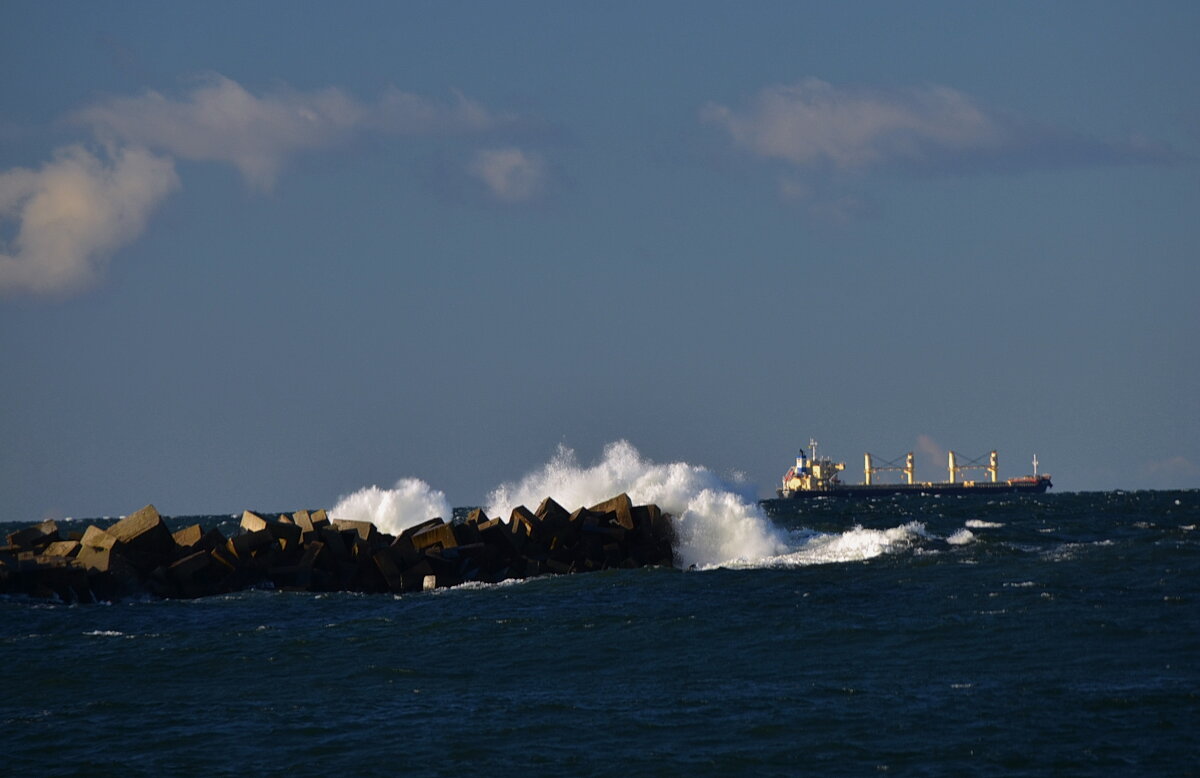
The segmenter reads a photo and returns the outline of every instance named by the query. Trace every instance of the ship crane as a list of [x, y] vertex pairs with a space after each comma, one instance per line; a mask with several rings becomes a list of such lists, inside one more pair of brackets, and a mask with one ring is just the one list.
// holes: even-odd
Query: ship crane
[[951, 449], [948, 454], [949, 483], [958, 483], [958, 474], [965, 470], [986, 470], [991, 482], [995, 484], [998, 480], [998, 455], [996, 450], [992, 450], [988, 456], [988, 463], [984, 464], [981, 457], [967, 461], [966, 464], [957, 464], [957, 459], [960, 455]]
[[907, 484], [914, 484], [915, 464], [914, 454], [910, 451], [904, 457], [904, 464], [901, 466], [899, 457], [894, 460], [884, 460], [883, 465], [874, 465], [874, 455], [868, 452], [864, 454], [864, 485], [873, 485], [873, 474], [891, 471], [903, 473]]

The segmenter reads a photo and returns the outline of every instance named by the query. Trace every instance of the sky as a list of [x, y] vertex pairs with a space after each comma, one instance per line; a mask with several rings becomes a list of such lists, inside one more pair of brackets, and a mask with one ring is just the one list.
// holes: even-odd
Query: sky
[[650, 461], [700, 464], [765, 496], [811, 437], [858, 482], [863, 452], [888, 460], [916, 451], [919, 479], [942, 481], [947, 450], [975, 459], [997, 448], [1002, 478], [1030, 473], [1033, 454], [1061, 491], [1200, 487], [1200, 45], [1200, 5], [1191, 2], [515, 3], [421, 2], [2, 3], [0, 7], [0, 521], [126, 514], [149, 502], [171, 515], [328, 506], [362, 487], [418, 477], [464, 506], [542, 466], [564, 445], [586, 463], [623, 439]]

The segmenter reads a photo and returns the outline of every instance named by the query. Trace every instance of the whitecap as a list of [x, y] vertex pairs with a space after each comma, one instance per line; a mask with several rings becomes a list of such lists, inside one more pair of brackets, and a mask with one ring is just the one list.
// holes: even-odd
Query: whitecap
[[549, 496], [568, 510], [592, 505], [624, 492], [637, 504], [654, 504], [674, 517], [677, 536], [676, 555], [679, 566], [711, 567], [740, 560], [759, 560], [788, 551], [784, 532], [770, 522], [752, 495], [740, 491], [746, 487], [727, 482], [705, 467], [681, 462], [663, 464], [644, 459], [630, 442], [622, 440], [607, 445], [599, 462], [587, 467], [580, 465], [573, 450], [561, 444], [549, 462], [514, 483], [505, 483], [490, 492], [486, 501], [488, 515], [506, 517], [520, 504], [532, 508]]
[[946, 543], [953, 545], [964, 545], [975, 541], [976, 537], [969, 529], [963, 528], [946, 537]]
[[452, 517], [452, 509], [443, 492], [432, 488], [425, 482], [416, 478], [402, 478], [390, 489], [371, 486], [341, 497], [329, 514], [334, 518], [373, 522], [380, 531], [390, 534], [398, 534], [405, 529], [436, 517], [448, 520]]

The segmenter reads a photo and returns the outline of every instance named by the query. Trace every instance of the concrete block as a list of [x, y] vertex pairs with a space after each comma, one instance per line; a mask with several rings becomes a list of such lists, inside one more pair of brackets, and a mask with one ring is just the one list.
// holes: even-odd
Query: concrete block
[[622, 493], [588, 509], [594, 512], [606, 514], [610, 513], [615, 514], [617, 524], [627, 530], [631, 530], [635, 527], [632, 515], [633, 504], [627, 493]]
[[310, 514], [311, 521], [314, 528], [319, 528], [329, 523], [329, 519], [327, 513], [324, 509], [319, 509]]
[[145, 574], [154, 568], [172, 561], [175, 548], [175, 543], [167, 526], [152, 504], [147, 506], [128, 516], [110, 527], [107, 532], [126, 545], [123, 553], [133, 566]]
[[402, 569], [406, 569], [416, 564], [420, 561], [420, 552], [416, 550], [412, 543], [410, 538], [401, 536], [396, 538], [390, 546], [394, 556], [398, 559], [398, 563]]
[[569, 516], [569, 512], [551, 498], [546, 497], [539, 505], [534, 514], [544, 523], [548, 523], [555, 526], [566, 520]]
[[52, 518], [7, 535], [7, 541], [9, 545], [25, 548], [31, 548], [44, 545], [61, 540], [56, 522]]
[[172, 535], [173, 540], [177, 548], [177, 554], [180, 550], [193, 549], [198, 549], [205, 534], [203, 528], [200, 524], [194, 524], [176, 531]]
[[293, 523], [301, 529], [302, 534], [315, 532], [316, 528], [313, 523], [309, 514], [307, 511], [298, 511], [292, 515]]
[[476, 508], [470, 511], [466, 519], [466, 524], [478, 524], [487, 522], [489, 519], [485, 512], [482, 508]]
[[465, 523], [452, 523], [450, 526], [454, 534], [457, 546], [462, 546], [469, 545], [481, 542], [480, 536], [477, 523], [463, 522]]
[[269, 529], [265, 528], [237, 535], [228, 541], [227, 546], [242, 562], [248, 562], [259, 553], [271, 546], [276, 545], [277, 541]]
[[330, 526], [323, 526], [317, 529], [317, 535], [325, 546], [327, 551], [336, 562], [349, 561], [351, 558], [350, 552], [340, 532]]
[[76, 555], [81, 546], [80, 541], [70, 540], [51, 542], [45, 549], [43, 553], [47, 556], [51, 556], [65, 558], [70, 558]]
[[341, 532], [348, 530], [352, 530], [362, 539], [368, 542], [372, 542], [380, 534], [373, 523], [367, 521], [363, 521], [340, 519], [333, 519], [332, 526], [336, 529]]
[[376, 552], [372, 558], [379, 572], [387, 583], [388, 589], [393, 592], [403, 592], [403, 579], [400, 567], [396, 558], [396, 553], [389, 547]]
[[410, 527], [402, 531], [399, 537], [404, 538], [411, 538], [415, 535], [429, 528], [439, 526], [445, 524], [444, 519], [440, 518], [433, 518]]
[[315, 567], [325, 567], [326, 563], [326, 558], [330, 556], [326, 551], [326, 547], [324, 543], [319, 541], [314, 541], [307, 546], [303, 555], [298, 563], [299, 567], [311, 569]]
[[266, 529], [267, 525], [267, 521], [254, 513], [247, 510], [243, 512], [240, 523], [241, 528], [250, 533]]
[[427, 527], [412, 535], [410, 539], [414, 547], [419, 551], [435, 547], [446, 549], [455, 547], [457, 543], [452, 527], [443, 523]]
[[510, 530], [499, 518], [477, 525], [476, 529], [481, 542], [495, 549], [503, 557], [508, 557], [514, 555], [518, 552], [518, 548], [513, 538]]
[[106, 531], [91, 524], [83, 534], [81, 541], [81, 546], [103, 549], [111, 549], [120, 544], [117, 538]]
[[527, 541], [534, 538], [542, 521], [522, 505], [513, 509], [510, 516], [509, 529], [518, 540], [518, 545], [523, 545]]
[[278, 521], [273, 522], [267, 521], [264, 527], [279, 544], [284, 551], [296, 551], [301, 543], [302, 535], [302, 528], [297, 524]]
[[423, 591], [431, 591], [437, 588], [438, 584], [438, 580], [436, 575], [427, 575], [423, 577], [422, 587]]

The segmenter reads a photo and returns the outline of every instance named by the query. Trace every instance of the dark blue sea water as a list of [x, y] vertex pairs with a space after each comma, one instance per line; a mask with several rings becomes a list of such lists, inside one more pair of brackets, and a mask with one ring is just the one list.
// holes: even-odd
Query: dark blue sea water
[[251, 592], [194, 601], [141, 601], [71, 607], [14, 599], [0, 600], [0, 771], [7, 775], [314, 774], [330, 771], [384, 775], [868, 775], [1195, 775], [1200, 769], [1200, 491], [941, 498], [897, 497], [868, 502], [810, 501], [770, 509], [771, 521], [788, 540], [787, 552], [699, 570], [621, 570], [399, 596]]

